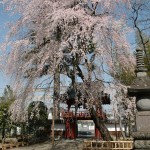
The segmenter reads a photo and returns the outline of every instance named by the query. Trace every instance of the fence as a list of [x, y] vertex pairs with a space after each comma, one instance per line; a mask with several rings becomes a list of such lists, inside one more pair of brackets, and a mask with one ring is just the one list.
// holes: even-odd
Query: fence
[[29, 144], [26, 142], [18, 142], [14, 143], [8, 143], [2, 144], [2, 149], [1, 147], [2, 150], [11, 149], [17, 147], [23, 146], [27, 146]]
[[84, 141], [83, 146], [83, 150], [132, 150], [133, 148], [133, 141]]

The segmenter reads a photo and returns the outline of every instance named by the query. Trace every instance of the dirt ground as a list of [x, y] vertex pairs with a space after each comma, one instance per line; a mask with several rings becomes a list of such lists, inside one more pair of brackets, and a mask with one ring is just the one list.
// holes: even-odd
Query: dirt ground
[[23, 147], [21, 147], [10, 149], [11, 150], [82, 150], [83, 146], [83, 141], [82, 139], [70, 140], [66, 140], [62, 139], [61, 141], [55, 141], [55, 146], [53, 149], [52, 146], [51, 141], [49, 141], [42, 143], [31, 145]]

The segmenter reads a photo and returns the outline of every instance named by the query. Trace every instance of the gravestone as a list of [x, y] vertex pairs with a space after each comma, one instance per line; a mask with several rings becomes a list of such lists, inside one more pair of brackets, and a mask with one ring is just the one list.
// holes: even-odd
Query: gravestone
[[137, 62], [137, 67], [135, 71], [136, 71], [137, 76], [136, 78], [128, 89], [128, 95], [131, 96], [135, 96], [136, 98], [136, 104], [137, 110], [135, 124], [136, 122], [135, 130], [132, 134], [132, 135], [134, 139], [134, 150], [150, 150], [150, 77], [147, 76], [147, 70], [144, 65], [143, 52], [141, 49], [137, 49], [136, 52], [137, 52], [136, 56]]

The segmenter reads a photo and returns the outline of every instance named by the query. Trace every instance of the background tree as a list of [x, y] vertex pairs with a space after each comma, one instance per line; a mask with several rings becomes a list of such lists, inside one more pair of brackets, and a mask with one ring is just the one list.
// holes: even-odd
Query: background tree
[[[47, 108], [44, 104], [43, 102], [33, 102], [29, 105], [28, 110], [28, 122], [29, 130], [33, 130], [34, 132], [35, 134], [39, 128], [40, 127], [45, 128], [47, 126], [48, 118]], [[41, 135], [42, 137], [45, 135]]]
[[9, 131], [10, 133], [11, 126], [12, 124], [10, 118], [10, 114], [9, 110], [10, 106], [14, 101], [15, 100], [15, 96], [13, 92], [13, 91], [9, 85], [8, 84], [4, 90], [3, 96], [0, 98], [0, 127], [2, 130], [2, 138], [4, 138], [5, 134], [5, 130], [6, 128], [10, 130]]
[[147, 48], [148, 44], [149, 46], [148, 42], [149, 44], [150, 34], [149, 30], [150, 28], [150, 18], [149, 20], [150, 12], [150, 1], [148, 0], [132, 0], [131, 3], [132, 1], [131, 5], [132, 9], [131, 16], [131, 22], [135, 30], [136, 34], [135, 33], [136, 37], [136, 41], [137, 45], [141, 47], [143, 50], [145, 54], [145, 58], [147, 59], [147, 64], [150, 65], [150, 60], [148, 55], [149, 51], [148, 53]]

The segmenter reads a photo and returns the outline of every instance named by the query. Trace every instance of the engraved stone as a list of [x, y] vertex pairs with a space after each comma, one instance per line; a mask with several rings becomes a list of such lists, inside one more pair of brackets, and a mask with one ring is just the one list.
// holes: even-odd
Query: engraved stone
[[136, 117], [136, 125], [137, 131], [145, 131], [143, 132], [148, 131], [146, 132], [150, 131], [150, 111], [139, 111], [141, 112], [137, 112]]

